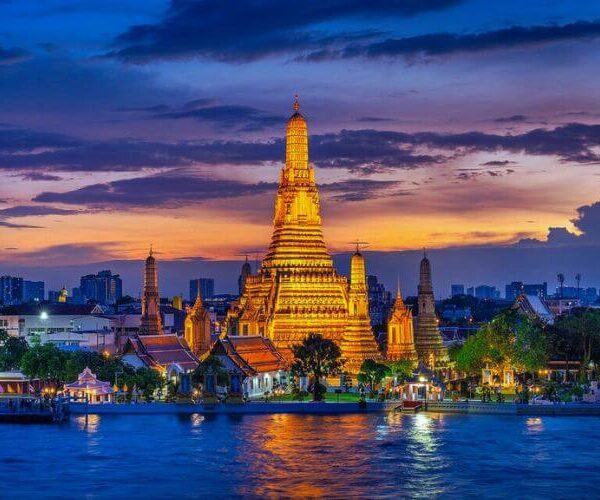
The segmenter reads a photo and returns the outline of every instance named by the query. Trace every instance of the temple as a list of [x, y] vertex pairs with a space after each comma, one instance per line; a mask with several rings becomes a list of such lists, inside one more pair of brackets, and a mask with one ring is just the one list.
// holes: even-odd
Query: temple
[[420, 275], [418, 289], [418, 309], [417, 326], [415, 340], [415, 345], [417, 352], [419, 361], [423, 363], [428, 367], [432, 369], [436, 369], [446, 367], [448, 360], [448, 354], [446, 349], [443, 344], [441, 335], [438, 325], [438, 321], [435, 310], [435, 303], [432, 283], [431, 264], [425, 252], [420, 264]]
[[160, 311], [160, 301], [158, 289], [158, 279], [156, 262], [151, 247], [149, 255], [145, 261], [144, 284], [141, 301], [142, 309], [140, 329], [139, 333], [142, 335], [158, 335], [163, 333]]
[[418, 358], [414, 340], [414, 330], [412, 313], [409, 307], [404, 303], [399, 284], [398, 286], [396, 299], [388, 317], [387, 330], [387, 339], [386, 358], [390, 361], [405, 359], [416, 363]]
[[299, 103], [296, 97], [294, 104], [294, 113], [288, 121], [286, 135], [286, 163], [280, 174], [279, 186], [275, 201], [272, 241], [257, 273], [245, 276], [242, 294], [238, 304], [229, 314], [227, 324], [228, 333], [234, 335], [261, 335], [269, 338], [284, 355], [290, 357], [290, 346], [301, 343], [309, 333], [317, 332], [339, 344], [346, 363], [345, 369], [351, 374], [357, 373], [361, 362], [367, 358], [380, 359], [381, 355], [370, 325], [364, 259], [358, 251], [352, 258], [351, 280], [337, 273], [326, 247], [322, 232], [319, 195], [313, 167], [309, 164], [307, 122], [299, 111]]
[[184, 337], [187, 344], [196, 356], [200, 356], [209, 350], [211, 346], [211, 324], [209, 312], [204, 308], [202, 300], [200, 287], [198, 287], [197, 297], [192, 307], [187, 309], [187, 315], [184, 324]]

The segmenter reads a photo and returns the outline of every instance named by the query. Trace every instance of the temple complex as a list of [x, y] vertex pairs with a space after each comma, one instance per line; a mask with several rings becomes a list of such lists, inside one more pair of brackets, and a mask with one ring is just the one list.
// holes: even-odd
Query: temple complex
[[416, 363], [418, 358], [414, 340], [414, 330], [412, 313], [409, 307], [404, 303], [399, 284], [395, 302], [389, 316], [387, 326], [387, 341], [386, 358], [390, 361], [405, 359]]
[[158, 289], [158, 281], [156, 261], [152, 254], [152, 247], [149, 254], [145, 262], [144, 283], [141, 301], [142, 309], [140, 331], [140, 335], [158, 335], [163, 333], [160, 311], [160, 301]]
[[370, 325], [364, 259], [358, 252], [352, 257], [352, 276], [349, 284], [347, 277], [337, 274], [326, 247], [322, 232], [319, 194], [315, 180], [314, 168], [309, 164], [307, 122], [300, 112], [297, 98], [294, 103], [294, 113], [288, 121], [286, 136], [286, 165], [281, 171], [274, 211], [274, 227], [270, 247], [257, 273], [245, 276], [243, 292], [237, 305], [228, 315], [227, 332], [233, 335], [261, 335], [269, 338], [284, 355], [290, 356], [290, 347], [303, 341], [309, 333], [319, 333], [339, 344], [349, 372], [355, 374], [364, 358], [380, 359], [381, 355]]
[[184, 337], [187, 344], [196, 356], [200, 356], [209, 350], [211, 346], [211, 324], [209, 312], [204, 308], [202, 300], [200, 287], [198, 287], [198, 292], [195, 302], [192, 307], [187, 309], [187, 315], [184, 324]]
[[425, 253], [420, 264], [420, 276], [418, 288], [418, 309], [417, 326], [415, 340], [415, 345], [417, 352], [419, 361], [423, 363], [428, 367], [434, 369], [445, 367], [448, 361], [448, 356], [447, 349], [444, 347], [440, 331], [438, 327], [438, 320], [435, 311], [435, 303], [432, 283], [431, 264]]

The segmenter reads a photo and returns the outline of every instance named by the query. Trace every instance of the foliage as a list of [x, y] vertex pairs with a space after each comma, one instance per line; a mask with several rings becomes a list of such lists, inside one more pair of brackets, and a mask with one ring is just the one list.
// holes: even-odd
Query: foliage
[[399, 384], [403, 383], [407, 380], [413, 376], [414, 363], [409, 360], [402, 359], [395, 361], [390, 361], [387, 363], [388, 371], [389, 375], [395, 378]]
[[32, 378], [39, 378], [55, 382], [57, 384], [62, 384], [66, 382], [66, 373], [65, 369], [67, 362], [68, 355], [52, 344], [36, 345], [29, 349], [23, 356], [21, 360], [21, 368], [24, 374]]
[[581, 362], [580, 367], [580, 376], [583, 376], [584, 372], [591, 361], [600, 362], [600, 354], [598, 351], [600, 347], [600, 310], [596, 309], [578, 308], [573, 310], [568, 314], [558, 317], [552, 329], [552, 340], [553, 354], [557, 357], [561, 358], [568, 362], [577, 359]]
[[340, 373], [342, 365], [341, 356], [341, 351], [337, 344], [331, 340], [324, 338], [321, 334], [311, 333], [301, 344], [292, 346], [292, 350], [294, 357], [291, 367], [292, 375], [300, 377], [309, 376], [313, 376], [313, 401], [322, 401], [322, 394], [320, 391], [320, 382], [322, 378]]
[[208, 374], [216, 374], [217, 378], [217, 384], [224, 385], [228, 383], [228, 373], [220, 360], [216, 357], [211, 355], [206, 358], [201, 362], [192, 375], [192, 383], [197, 384], [204, 383], [204, 377]]
[[0, 330], [0, 371], [7, 371], [19, 368], [22, 357], [27, 351], [29, 347], [25, 339], [24, 338], [9, 336], [5, 330]]
[[506, 310], [494, 318], [491, 322], [486, 324], [473, 336], [469, 337], [460, 350], [455, 353], [456, 365], [458, 369], [471, 374], [477, 374], [487, 366], [492, 369], [501, 369], [505, 367], [513, 367], [517, 372], [528, 371], [534, 371], [546, 365], [548, 354], [548, 345], [546, 337], [540, 325], [512, 310]]
[[366, 359], [361, 365], [359, 374], [357, 376], [357, 380], [364, 385], [369, 387], [372, 393], [375, 389], [380, 384], [384, 377], [390, 373], [388, 366], [377, 362], [371, 359]]

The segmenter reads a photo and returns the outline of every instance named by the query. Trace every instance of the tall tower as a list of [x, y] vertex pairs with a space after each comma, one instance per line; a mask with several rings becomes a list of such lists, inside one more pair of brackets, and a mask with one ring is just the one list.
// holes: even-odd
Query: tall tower
[[194, 354], [200, 356], [207, 352], [211, 346], [211, 327], [210, 316], [208, 312], [203, 306], [200, 288], [198, 288], [197, 296], [194, 305], [188, 309], [186, 318], [184, 324], [184, 337], [188, 345]]
[[300, 105], [296, 96], [293, 107], [294, 112], [288, 121], [286, 131], [286, 160], [279, 177], [279, 185], [275, 200], [272, 239], [268, 250], [259, 270], [254, 274], [246, 276], [242, 293], [238, 303], [228, 313], [227, 332], [242, 335], [263, 335], [271, 339], [276, 348], [288, 359], [292, 357], [291, 347], [300, 343], [311, 333], [318, 333], [337, 343], [347, 364], [345, 369], [355, 376], [363, 359], [381, 357], [369, 323], [368, 302], [363, 259], [359, 254], [353, 261], [353, 277], [349, 284], [347, 277], [338, 274], [326, 247], [322, 232], [319, 195], [313, 166], [309, 164], [307, 121], [300, 112]]
[[163, 333], [159, 305], [160, 301], [158, 287], [157, 265], [151, 248], [145, 263], [144, 284], [142, 296], [142, 310], [140, 330], [140, 334], [145, 335], [158, 335]]
[[367, 359], [381, 360], [382, 356], [372, 331], [370, 322], [365, 263], [363, 255], [359, 251], [357, 243], [357, 249], [351, 258], [351, 269], [348, 299], [348, 322], [341, 345], [341, 349], [346, 361], [344, 368], [350, 373], [358, 373], [362, 362]]
[[430, 368], [440, 368], [445, 366], [448, 361], [448, 356], [446, 348], [443, 345], [441, 334], [438, 327], [438, 321], [435, 311], [435, 303], [432, 283], [431, 264], [425, 252], [420, 264], [420, 278], [418, 288], [418, 307], [417, 328], [415, 340], [415, 345], [418, 355], [419, 360]]
[[403, 300], [399, 283], [398, 286], [396, 299], [388, 319], [387, 328], [387, 341], [386, 358], [391, 361], [403, 359], [416, 362], [418, 358], [415, 347], [414, 336], [413, 317], [410, 308], [406, 306]]
[[251, 275], [252, 271], [251, 266], [248, 260], [248, 256], [246, 256], [245, 261], [241, 269], [240, 275], [238, 279], [238, 283], [239, 295], [242, 295], [245, 285], [247, 277]]

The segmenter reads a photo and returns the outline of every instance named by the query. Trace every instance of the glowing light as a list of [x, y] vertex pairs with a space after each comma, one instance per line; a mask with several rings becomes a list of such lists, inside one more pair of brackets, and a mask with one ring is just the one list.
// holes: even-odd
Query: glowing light
[[47, 320], [48, 318], [49, 317], [47, 312], [46, 311], [42, 311], [40, 315], [40, 319], [43, 320]]

